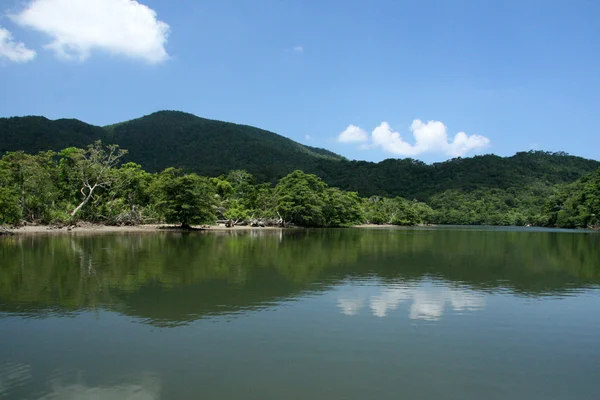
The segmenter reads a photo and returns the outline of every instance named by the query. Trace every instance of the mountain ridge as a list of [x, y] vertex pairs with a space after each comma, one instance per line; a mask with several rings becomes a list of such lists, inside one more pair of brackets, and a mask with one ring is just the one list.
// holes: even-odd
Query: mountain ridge
[[460, 158], [429, 164], [413, 159], [388, 159], [378, 162], [351, 160], [328, 150], [305, 145], [273, 132], [247, 125], [202, 118], [182, 111], [163, 110], [138, 118], [100, 127], [70, 117], [52, 120], [42, 116], [35, 116], [0, 118], [0, 155], [6, 152], [21, 150], [32, 153], [47, 150], [59, 151], [67, 147], [84, 147], [98, 140], [108, 143], [114, 143], [129, 151], [126, 161], [137, 162], [152, 173], [171, 166], [209, 176], [217, 176], [235, 169], [244, 169], [255, 175], [259, 181], [273, 182], [297, 168], [318, 175], [330, 185], [359, 192], [362, 196], [378, 195], [407, 197], [423, 200], [446, 190], [474, 190], [480, 188], [526, 188], [536, 183], [545, 184], [569, 183], [600, 167], [600, 162], [559, 152], [553, 153], [540, 151], [518, 152], [514, 156], [502, 157], [491, 154]]

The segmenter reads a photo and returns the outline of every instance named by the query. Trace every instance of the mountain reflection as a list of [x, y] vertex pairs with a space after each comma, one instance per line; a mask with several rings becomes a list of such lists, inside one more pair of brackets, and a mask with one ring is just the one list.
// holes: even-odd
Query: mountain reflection
[[456, 312], [462, 312], [482, 310], [486, 304], [485, 295], [471, 290], [452, 288], [441, 282], [432, 283], [425, 281], [417, 285], [406, 286], [400, 285], [381, 286], [377, 283], [369, 285], [362, 285], [357, 287], [353, 285], [343, 287], [340, 291], [337, 304], [342, 313], [349, 316], [359, 315], [368, 303], [369, 310], [375, 317], [386, 317], [403, 303], [410, 304], [409, 311], [409, 319], [438, 321], [442, 316], [448, 305]]
[[106, 309], [132, 316], [154, 325], [173, 326], [210, 316], [239, 313], [272, 306], [311, 292], [321, 292], [347, 286], [347, 282], [376, 279], [381, 287], [364, 288], [352, 286], [339, 294], [338, 306], [344, 314], [355, 315], [367, 310], [375, 316], [385, 317], [403, 304], [410, 304], [409, 315], [412, 319], [437, 320], [449, 306], [457, 312], [478, 310], [486, 306], [482, 293], [500, 290], [527, 296], [566, 295], [600, 284], [600, 235], [591, 233], [572, 233], [482, 230], [388, 230], [332, 229], [328, 230], [252, 231], [213, 232], [186, 234], [161, 233], [8, 237], [0, 240], [0, 313], [36, 317], [60, 314], [67, 315], [90, 309]]

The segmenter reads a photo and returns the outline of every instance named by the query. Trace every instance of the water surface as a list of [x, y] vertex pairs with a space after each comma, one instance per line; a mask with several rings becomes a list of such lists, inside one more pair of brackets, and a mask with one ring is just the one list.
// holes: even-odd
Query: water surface
[[600, 382], [600, 235], [595, 233], [517, 229], [361, 229], [190, 233], [155, 233], [11, 237], [0, 240], [0, 398], [5, 399], [369, 399], [599, 399]]

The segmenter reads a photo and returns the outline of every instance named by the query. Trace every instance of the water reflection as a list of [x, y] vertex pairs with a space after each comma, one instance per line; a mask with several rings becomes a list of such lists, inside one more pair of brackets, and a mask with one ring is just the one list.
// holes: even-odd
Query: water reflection
[[600, 235], [521, 231], [381, 230], [299, 230], [213, 233], [30, 237], [10, 237], [0, 243], [0, 398], [13, 399], [203, 398], [286, 399], [444, 398], [459, 399], [597, 399], [600, 350], [598, 343], [600, 304]]
[[149, 400], [159, 399], [161, 394], [161, 382], [155, 374], [147, 373], [142, 373], [133, 377], [128, 377], [127, 381], [112, 384], [91, 385], [85, 382], [84, 371], [67, 373], [59, 370], [53, 370], [47, 377], [42, 377], [43, 373], [38, 372], [34, 377], [34, 368], [28, 364], [9, 362], [0, 367], [0, 398], [24, 398], [74, 400], [111, 400], [116, 399]]
[[5, 315], [42, 316], [70, 315], [81, 310], [102, 309], [120, 312], [154, 325], [176, 326], [209, 316], [245, 312], [270, 306], [312, 292], [326, 291], [347, 281], [376, 278], [386, 287], [374, 293], [347, 293], [339, 298], [340, 311], [348, 315], [357, 315], [367, 307], [375, 316], [384, 317], [404, 303], [410, 303], [410, 317], [416, 319], [440, 319], [448, 305], [459, 312], [484, 308], [485, 300], [477, 293], [500, 290], [526, 296], [569, 295], [600, 284], [600, 235], [594, 234], [519, 231], [417, 230], [351, 230], [260, 231], [187, 234], [149, 234], [35, 237], [13, 237], [0, 240], [0, 312]]
[[367, 304], [371, 313], [378, 317], [385, 317], [404, 303], [410, 304], [409, 311], [409, 318], [415, 320], [424, 320], [435, 321], [440, 320], [448, 306], [456, 312], [468, 312], [482, 310], [486, 304], [485, 294], [466, 289], [451, 287], [446, 283], [439, 281], [432, 281], [427, 280], [409, 285], [400, 284], [388, 285], [375, 282], [352, 284], [342, 286], [337, 302], [338, 307], [343, 314], [350, 316], [360, 315], [361, 310], [365, 309]]
[[29, 365], [20, 363], [8, 362], [0, 367], [0, 398], [7, 396], [17, 388], [26, 384], [32, 379], [31, 368]]
[[39, 399], [42, 400], [56, 399], [67, 400], [112, 400], [117, 399], [140, 400], [155, 400], [161, 398], [161, 387], [160, 382], [156, 376], [149, 374], [145, 374], [131, 382], [112, 385], [89, 386], [83, 383], [66, 384], [60, 383], [51, 383], [51, 389]]

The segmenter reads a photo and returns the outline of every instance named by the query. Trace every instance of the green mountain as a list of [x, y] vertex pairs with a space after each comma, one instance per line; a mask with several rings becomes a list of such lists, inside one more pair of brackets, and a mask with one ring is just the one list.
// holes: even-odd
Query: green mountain
[[22, 117], [0, 118], [0, 156], [8, 151], [15, 151], [22, 150], [29, 153], [36, 153], [40, 151], [49, 150], [59, 151], [67, 147], [85, 147], [107, 134], [103, 128], [87, 124], [75, 119], [66, 119], [50, 120], [44, 117], [34, 116]]
[[0, 153], [21, 150], [32, 153], [44, 150], [60, 150], [70, 146], [83, 147], [99, 139], [106, 143], [115, 143], [130, 151], [127, 160], [139, 163], [148, 171], [156, 172], [173, 165], [203, 175], [216, 176], [234, 169], [244, 169], [255, 175], [260, 181], [275, 181], [297, 168], [321, 176], [329, 185], [359, 192], [361, 196], [379, 195], [396, 196], [426, 200], [434, 195], [449, 190], [468, 191], [491, 188], [505, 189], [573, 182], [600, 167], [600, 162], [560, 153], [534, 152], [522, 152], [510, 157], [488, 155], [455, 159], [430, 165], [411, 159], [390, 159], [377, 163], [362, 161], [351, 161], [327, 150], [306, 146], [272, 132], [249, 126], [200, 118], [188, 113], [173, 111], [160, 111], [144, 117], [104, 127], [93, 126], [74, 119], [49, 120], [43, 117], [22, 117], [0, 118]]

